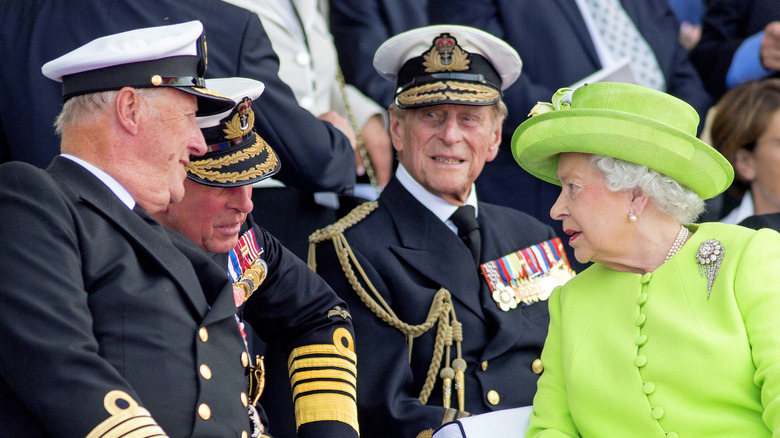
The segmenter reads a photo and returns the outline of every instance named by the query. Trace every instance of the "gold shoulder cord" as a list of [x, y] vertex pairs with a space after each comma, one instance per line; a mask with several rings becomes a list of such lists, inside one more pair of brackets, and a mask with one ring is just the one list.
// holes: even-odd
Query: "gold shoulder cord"
[[[356, 258], [344, 235], [344, 231], [359, 222], [378, 207], [376, 200], [360, 205], [334, 224], [316, 231], [309, 236], [308, 264], [310, 268], [316, 272], [316, 245], [328, 239], [332, 240], [339, 261], [348, 281], [363, 303], [380, 319], [403, 333], [409, 345], [409, 359], [411, 363], [411, 353], [414, 339], [425, 333], [438, 323], [433, 354], [424, 385], [418, 397], [422, 404], [426, 404], [435, 383], [437, 375], [441, 376], [443, 383], [443, 406], [450, 409], [453, 380], [456, 389], [459, 411], [465, 411], [465, 375], [466, 363], [462, 358], [461, 344], [463, 339], [462, 326], [457, 320], [453, 306], [450, 292], [441, 287], [435, 295], [424, 323], [417, 325], [410, 325], [400, 320], [375, 288]], [[370, 295], [359, 281], [354, 271], [353, 266], [371, 292]], [[456, 359], [450, 361], [453, 342], [456, 348]], [[445, 361], [444, 367], [440, 368], [443, 356]]]
[[357, 148], [362, 159], [371, 185], [373, 186], [378, 196], [379, 193], [379, 187], [372, 162], [366, 148], [361, 134], [350, 105], [346, 90], [346, 83], [340, 66], [337, 66], [337, 78], [340, 86], [340, 90], [346, 109], [350, 124], [356, 137]]

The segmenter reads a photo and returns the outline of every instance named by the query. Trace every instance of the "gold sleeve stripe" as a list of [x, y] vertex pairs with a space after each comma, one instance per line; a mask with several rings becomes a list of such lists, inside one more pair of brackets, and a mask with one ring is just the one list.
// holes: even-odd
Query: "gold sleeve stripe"
[[325, 379], [332, 380], [339, 380], [354, 383], [356, 381], [356, 377], [354, 373], [345, 370], [331, 369], [325, 370], [314, 370], [300, 371], [293, 374], [290, 378], [290, 382], [293, 386], [301, 381]]
[[351, 426], [359, 433], [359, 428], [357, 418], [357, 410], [355, 400], [346, 395], [330, 393], [313, 393], [315, 394], [305, 395], [295, 400], [296, 429], [303, 424], [320, 421], [337, 421], [345, 423]]
[[142, 421], [137, 421], [142, 419], [138, 418], [128, 421], [113, 429], [103, 437], [141, 438], [160, 437], [167, 437], [164, 431], [149, 418], [152, 424], [146, 424]]
[[354, 398], [356, 398], [356, 390], [355, 385], [347, 382], [333, 381], [324, 381], [321, 380], [315, 381], [301, 383], [293, 387], [293, 400], [300, 396], [305, 396], [305, 393], [314, 392], [340, 392], [351, 395]]
[[356, 362], [356, 356], [354, 352], [354, 343], [351, 332], [344, 327], [334, 330], [333, 335], [333, 344], [320, 344], [306, 345], [295, 348], [290, 354], [288, 360], [288, 368], [291, 368], [294, 361], [299, 358], [312, 355], [322, 355], [342, 357], [347, 359], [354, 363]]
[[354, 352], [348, 350], [340, 351], [332, 345], [322, 344], [315, 345], [308, 345], [299, 347], [293, 350], [288, 361], [289, 366], [293, 361], [310, 356], [330, 356], [344, 359], [352, 362], [356, 362], [356, 356]]
[[139, 405], [130, 395], [123, 391], [115, 390], [109, 392], [104, 398], [104, 407], [111, 416], [102, 422], [89, 433], [86, 438], [136, 438], [167, 437], [164, 431], [160, 428], [147, 410]]
[[332, 357], [315, 357], [317, 356], [296, 360], [288, 365], [290, 376], [296, 372], [312, 369], [333, 368], [342, 369], [356, 374], [356, 364], [342, 358]]

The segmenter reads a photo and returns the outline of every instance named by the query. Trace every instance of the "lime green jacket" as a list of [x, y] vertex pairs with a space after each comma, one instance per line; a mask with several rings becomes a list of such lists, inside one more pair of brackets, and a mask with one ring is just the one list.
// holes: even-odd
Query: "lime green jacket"
[[[709, 223], [690, 227], [695, 233], [676, 255], [653, 272], [644, 275], [614, 271], [597, 263], [554, 292], [549, 301], [550, 327], [542, 355], [543, 369], [526, 437], [759, 437], [780, 436], [780, 233], [766, 229], [758, 231], [731, 225]], [[700, 274], [696, 256], [700, 244], [709, 238], [723, 242], [724, 257], [708, 298], [707, 279]]]

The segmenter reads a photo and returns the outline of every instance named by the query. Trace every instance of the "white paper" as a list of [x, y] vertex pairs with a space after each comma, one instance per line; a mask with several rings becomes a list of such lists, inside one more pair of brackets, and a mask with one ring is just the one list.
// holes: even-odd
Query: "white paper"
[[528, 427], [530, 415], [533, 409], [531, 405], [517, 408], [501, 410], [462, 418], [441, 427], [433, 434], [432, 438], [523, 438]]
[[613, 82], [636, 83], [630, 64], [630, 58], [625, 58], [607, 67], [601, 69], [582, 79], [569, 87], [573, 90], [585, 84], [599, 82]]

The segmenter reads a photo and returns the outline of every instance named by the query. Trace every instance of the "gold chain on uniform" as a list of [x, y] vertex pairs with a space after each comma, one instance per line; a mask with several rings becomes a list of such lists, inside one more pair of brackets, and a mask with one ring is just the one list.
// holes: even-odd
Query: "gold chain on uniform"
[[[378, 202], [372, 201], [360, 205], [334, 224], [316, 231], [309, 236], [308, 265], [316, 273], [316, 245], [328, 239], [332, 240], [338, 259], [349, 283], [362, 301], [378, 318], [400, 331], [407, 338], [410, 364], [413, 339], [425, 333], [438, 323], [432, 357], [423, 387], [418, 398], [422, 404], [426, 405], [435, 384], [437, 376], [442, 377], [443, 397], [443, 406], [450, 409], [451, 389], [454, 383], [459, 410], [465, 412], [465, 376], [466, 362], [462, 358], [461, 346], [463, 338], [462, 324], [457, 320], [450, 292], [444, 288], [440, 288], [435, 295], [425, 321], [418, 325], [410, 325], [400, 320], [369, 279], [351, 249], [344, 235], [344, 231], [362, 220], [378, 207]], [[360, 283], [351, 265], [357, 269], [362, 279], [371, 291], [371, 296]], [[456, 347], [456, 358], [450, 362], [452, 344]], [[441, 369], [442, 357], [445, 361], [445, 367]]]
[[357, 148], [364, 164], [369, 181], [376, 191], [379, 195], [379, 186], [376, 177], [375, 171], [358, 126], [357, 125], [346, 91], [346, 85], [344, 77], [340, 67], [337, 64], [337, 78], [339, 83], [342, 96], [350, 123], [356, 137]]

